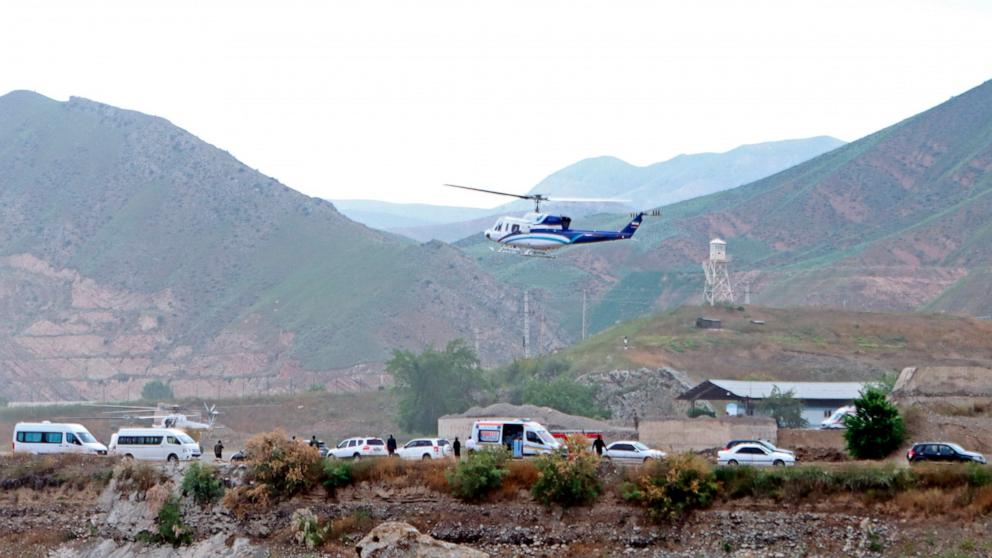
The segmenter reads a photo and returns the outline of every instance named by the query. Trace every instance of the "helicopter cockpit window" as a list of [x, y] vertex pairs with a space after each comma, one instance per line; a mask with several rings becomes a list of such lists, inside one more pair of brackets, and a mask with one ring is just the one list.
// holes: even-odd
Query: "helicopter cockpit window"
[[495, 229], [497, 232], [501, 231], [502, 224], [500, 223], [498, 223], [495, 228]]
[[514, 224], [513, 226], [512, 224], [512, 232], [519, 232], [519, 225]]

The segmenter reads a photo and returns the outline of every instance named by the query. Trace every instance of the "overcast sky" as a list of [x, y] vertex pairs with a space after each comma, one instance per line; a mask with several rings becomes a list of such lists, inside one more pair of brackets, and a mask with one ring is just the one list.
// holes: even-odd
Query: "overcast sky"
[[493, 206], [504, 200], [440, 188], [444, 181], [524, 192], [553, 171], [588, 156], [613, 155], [642, 166], [684, 153], [724, 151], [741, 144], [827, 134], [851, 141], [950, 98], [992, 77], [992, 1], [677, 2], [466, 2], [288, 2], [133, 2], [15, 2], [0, 7], [0, 93], [26, 88], [63, 101], [75, 95], [164, 117], [297, 190], [320, 197]]

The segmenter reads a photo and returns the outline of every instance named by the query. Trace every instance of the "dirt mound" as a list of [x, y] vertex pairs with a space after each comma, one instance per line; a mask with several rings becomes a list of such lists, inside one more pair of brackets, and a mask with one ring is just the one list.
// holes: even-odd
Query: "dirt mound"
[[908, 367], [902, 370], [894, 387], [893, 394], [896, 397], [977, 396], [984, 397], [992, 396], [992, 368], [977, 367], [931, 366], [929, 367]]

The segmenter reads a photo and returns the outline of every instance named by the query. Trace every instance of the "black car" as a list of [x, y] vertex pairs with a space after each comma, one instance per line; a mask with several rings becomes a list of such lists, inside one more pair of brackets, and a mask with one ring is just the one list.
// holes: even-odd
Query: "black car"
[[980, 453], [968, 451], [956, 444], [947, 442], [925, 442], [914, 444], [907, 453], [907, 458], [910, 463], [914, 463], [926, 461], [935, 462], [973, 462], [981, 464], [986, 464], [986, 458]]

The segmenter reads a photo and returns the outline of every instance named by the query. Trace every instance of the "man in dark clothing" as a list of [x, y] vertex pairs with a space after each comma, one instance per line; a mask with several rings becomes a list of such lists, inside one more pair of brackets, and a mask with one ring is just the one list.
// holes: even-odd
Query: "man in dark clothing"
[[454, 456], [456, 460], [460, 459], [461, 444], [458, 438], [459, 437], [456, 437], [452, 445], [454, 453]]
[[318, 447], [318, 440], [317, 440], [315, 435], [311, 435], [313, 436], [309, 442], [309, 446], [312, 447]]
[[214, 447], [215, 458], [219, 460], [222, 459], [222, 452], [224, 448], [224, 447], [221, 440], [218, 440]]
[[387, 448], [389, 456], [393, 456], [397, 447], [397, 443], [395, 439], [391, 433], [387, 441]]
[[602, 456], [604, 450], [606, 445], [602, 438], [600, 433], [594, 441], [593, 446], [598, 456]]

